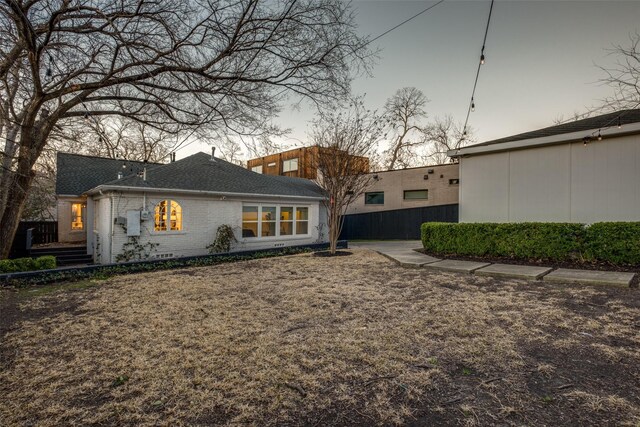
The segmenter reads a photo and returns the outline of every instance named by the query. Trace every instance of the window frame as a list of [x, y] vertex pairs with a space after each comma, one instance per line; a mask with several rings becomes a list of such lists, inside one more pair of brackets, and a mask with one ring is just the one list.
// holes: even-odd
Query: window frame
[[[251, 171], [256, 173], [263, 174], [263, 165], [256, 165], [251, 168]], [[258, 169], [260, 170], [257, 170]]]
[[[428, 189], [414, 189], [412, 190], [403, 190], [403, 201], [420, 201], [429, 200], [429, 198]], [[418, 192], [425, 192], [426, 196], [427, 197], [415, 198], [407, 198], [407, 193], [416, 193]]]
[[[86, 202], [70, 202], [70, 222], [69, 224], [71, 232], [84, 232], [86, 229]], [[74, 228], [74, 223], [78, 223], [77, 218], [81, 226], [80, 228]], [[74, 206], [78, 206], [77, 215], [74, 215]]]
[[[176, 199], [172, 198], [164, 198], [162, 199], [158, 199], [153, 205], [153, 225], [151, 228], [151, 232], [154, 234], [166, 235], [167, 234], [181, 234], [185, 233], [185, 218], [183, 204]], [[166, 202], [169, 209], [165, 211], [165, 215], [166, 219], [165, 221], [167, 226], [164, 230], [156, 228], [156, 216], [157, 218], [156, 209], [162, 202]], [[173, 202], [180, 208], [179, 217], [179, 222], [180, 228], [175, 230], [171, 230], [171, 203]]]
[[[279, 203], [242, 203], [241, 219], [242, 241], [249, 241], [282, 240], [301, 238], [308, 238], [311, 236], [309, 224], [311, 221], [311, 205]], [[263, 221], [263, 208], [276, 208], [275, 223], [275, 235], [267, 236], [262, 236], [262, 230], [263, 222], [275, 222], [273, 221]], [[258, 221], [245, 221], [243, 218], [245, 208], [257, 208]], [[257, 232], [255, 237], [244, 236], [244, 223], [257, 224]], [[292, 216], [291, 220], [282, 220], [282, 208], [292, 208]], [[286, 223], [291, 224], [291, 234], [281, 234], [281, 223]], [[297, 219], [297, 215], [298, 209], [306, 209], [307, 215], [307, 220]], [[297, 232], [298, 228], [298, 224], [307, 223], [307, 232], [303, 234]]]
[[[377, 206], [384, 205], [385, 203], [385, 192], [383, 191], [372, 191], [368, 192], [364, 192], [364, 204], [367, 205]], [[380, 203], [374, 203], [368, 202], [368, 196], [373, 194], [377, 194], [376, 195], [382, 194], [382, 202]]]
[[[299, 169], [299, 159], [297, 156], [296, 158], [288, 159], [282, 161], [282, 173], [298, 171]], [[295, 161], [295, 168], [291, 168], [291, 164]], [[287, 165], [289, 165], [288, 167], [291, 169], [287, 169]]]

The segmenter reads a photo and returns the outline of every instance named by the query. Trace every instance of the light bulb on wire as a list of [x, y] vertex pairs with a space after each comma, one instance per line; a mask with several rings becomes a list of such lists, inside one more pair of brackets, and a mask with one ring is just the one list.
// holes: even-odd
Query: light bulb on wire
[[485, 64], [485, 55], [483, 54], [481, 54], [480, 60], [480, 64], [483, 65]]
[[471, 112], [475, 112], [475, 105], [474, 100], [472, 97], [471, 104]]
[[598, 132], [597, 139], [598, 141], [602, 141], [603, 138], [602, 137], [600, 129]]

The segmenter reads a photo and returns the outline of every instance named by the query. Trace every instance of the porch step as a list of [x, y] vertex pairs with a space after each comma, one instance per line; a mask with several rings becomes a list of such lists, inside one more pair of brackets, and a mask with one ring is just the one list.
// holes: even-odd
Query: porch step
[[93, 259], [92, 255], [88, 254], [86, 246], [72, 246], [68, 247], [36, 248], [31, 250], [31, 256], [34, 257], [46, 256], [48, 255], [57, 257], [56, 258], [58, 266], [68, 265], [87, 264], [93, 263]]

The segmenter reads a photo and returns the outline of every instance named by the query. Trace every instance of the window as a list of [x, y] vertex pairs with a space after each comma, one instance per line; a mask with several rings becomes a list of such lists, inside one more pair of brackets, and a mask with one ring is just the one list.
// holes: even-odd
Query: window
[[285, 160], [283, 162], [283, 172], [297, 171], [298, 169], [298, 158], [293, 158], [295, 159]]
[[84, 220], [86, 205], [82, 203], [71, 203], [71, 230], [84, 230]]
[[258, 173], [263, 173], [263, 169], [262, 165], [258, 165], [251, 168], [252, 171]]
[[308, 234], [308, 207], [303, 207], [301, 208], [296, 208], [296, 234]]
[[275, 167], [276, 165], [276, 163], [275, 162], [271, 162], [266, 166], [271, 167]]
[[309, 207], [283, 206], [254, 205], [243, 206], [242, 217], [242, 237], [247, 238], [308, 235]]
[[365, 204], [370, 205], [383, 205], [384, 203], [384, 192], [366, 192], [365, 195]]
[[426, 200], [428, 197], [428, 192], [427, 188], [422, 190], [405, 190], [404, 193], [404, 200]]
[[450, 185], [454, 185], [459, 184], [459, 179], [449, 179], [449, 183]]
[[280, 212], [280, 235], [293, 235], [293, 225], [294, 221], [293, 214], [293, 207], [281, 207]]
[[271, 207], [272, 206], [266, 207], [262, 207], [261, 222], [261, 237], [276, 236], [276, 225], [277, 219], [275, 206]]
[[155, 220], [154, 231], [178, 231], [182, 230], [182, 208], [175, 200], [162, 200], [155, 206]]
[[258, 237], [258, 206], [243, 206], [242, 225], [242, 237]]

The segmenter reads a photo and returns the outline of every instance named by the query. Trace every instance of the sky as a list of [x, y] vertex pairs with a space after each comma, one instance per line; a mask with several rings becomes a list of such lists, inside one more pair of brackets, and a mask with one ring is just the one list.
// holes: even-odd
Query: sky
[[[469, 121], [477, 143], [553, 125], [557, 118], [569, 119], [575, 112], [583, 112], [611, 94], [611, 88], [599, 82], [605, 75], [599, 66], [610, 67], [617, 58], [610, 53], [614, 45], [628, 46], [631, 33], [640, 32], [640, 1], [561, 1], [510, 0], [495, 2], [485, 48], [486, 63], [482, 66], [475, 97], [475, 112], [471, 113]], [[447, 0], [432, 9], [377, 40], [371, 45], [380, 49], [379, 56], [370, 76], [359, 76], [352, 84], [353, 94], [366, 94], [365, 101], [369, 108], [381, 110], [387, 99], [402, 87], [417, 87], [430, 100], [426, 107], [429, 117], [452, 115], [457, 122], [464, 122], [472, 90], [491, 0]], [[426, 8], [437, 1], [357, 0], [352, 3], [355, 10], [359, 33], [373, 38]], [[312, 108], [303, 106], [299, 111], [287, 105], [275, 122], [293, 131], [280, 142], [283, 149], [307, 145], [309, 124], [314, 115]], [[178, 158], [200, 151], [210, 151], [209, 146], [196, 142], [177, 153]]]

